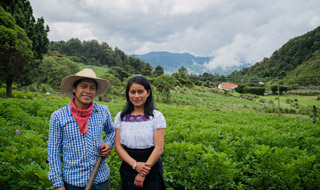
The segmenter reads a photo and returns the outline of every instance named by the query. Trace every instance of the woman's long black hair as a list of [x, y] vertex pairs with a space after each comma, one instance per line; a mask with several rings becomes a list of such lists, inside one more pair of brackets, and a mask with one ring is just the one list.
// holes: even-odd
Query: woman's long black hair
[[145, 117], [149, 118], [149, 116], [154, 116], [153, 113], [154, 108], [155, 110], [154, 102], [152, 94], [151, 86], [147, 78], [141, 75], [135, 75], [129, 80], [127, 85], [126, 88], [126, 104], [123, 110], [120, 115], [121, 120], [123, 120], [124, 116], [131, 113], [134, 109], [134, 105], [130, 102], [129, 95], [129, 91], [132, 84], [134, 83], [142, 85], [146, 90], [150, 93], [148, 98], [147, 99], [145, 104], [144, 105], [144, 113]]

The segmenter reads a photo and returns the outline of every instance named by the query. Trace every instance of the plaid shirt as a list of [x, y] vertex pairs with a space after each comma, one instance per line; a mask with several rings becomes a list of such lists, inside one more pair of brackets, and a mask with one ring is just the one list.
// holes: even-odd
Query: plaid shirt
[[[100, 146], [103, 142], [102, 135], [102, 131], [105, 131], [106, 137], [105, 143], [107, 143], [113, 149], [115, 134], [110, 112], [106, 106], [97, 104], [94, 103], [92, 114], [88, 123], [89, 127], [86, 136], [80, 133], [80, 129], [71, 113], [70, 104], [56, 111], [51, 115], [50, 124], [48, 146], [49, 168], [49, 179], [53, 184], [54, 188], [63, 187], [63, 181], [74, 186], [85, 187], [87, 182], [89, 179], [100, 151]], [[109, 166], [107, 165], [106, 161], [103, 161], [100, 166], [99, 170], [93, 183], [95, 184], [103, 182], [109, 178], [110, 172]], [[60, 155], [61, 151], [63, 156], [63, 166], [61, 171], [61, 159]]]

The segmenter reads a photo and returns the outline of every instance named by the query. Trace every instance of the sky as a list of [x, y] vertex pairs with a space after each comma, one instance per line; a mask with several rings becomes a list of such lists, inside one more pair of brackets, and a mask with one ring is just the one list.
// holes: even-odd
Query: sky
[[188, 53], [198, 56], [213, 57], [205, 66], [209, 69], [214, 69], [219, 66], [224, 67], [238, 66], [244, 63], [253, 64], [260, 61], [265, 57], [270, 57], [274, 51], [278, 49], [290, 39], [304, 34], [320, 26], [320, 0], [314, 0], [30, 0], [35, 18], [43, 17], [50, 30], [48, 36], [51, 41], [67, 41], [72, 38], [77, 38], [82, 41], [96, 39], [99, 43], [106, 42], [113, 48], [117, 47], [129, 55], [136, 54], [144, 54], [154, 51], [168, 51], [174, 53]]

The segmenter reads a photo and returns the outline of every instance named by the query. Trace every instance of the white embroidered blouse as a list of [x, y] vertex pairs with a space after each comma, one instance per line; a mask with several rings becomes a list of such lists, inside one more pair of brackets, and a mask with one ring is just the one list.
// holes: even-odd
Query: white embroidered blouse
[[138, 149], [145, 149], [154, 146], [154, 130], [165, 128], [166, 128], [166, 122], [164, 117], [162, 113], [156, 110], [153, 111], [154, 117], [150, 116], [150, 118], [146, 121], [141, 120], [136, 122], [126, 122], [125, 120], [121, 121], [120, 116], [121, 111], [116, 115], [114, 123], [114, 125], [116, 129], [120, 129], [120, 143], [125, 146], [129, 148]]

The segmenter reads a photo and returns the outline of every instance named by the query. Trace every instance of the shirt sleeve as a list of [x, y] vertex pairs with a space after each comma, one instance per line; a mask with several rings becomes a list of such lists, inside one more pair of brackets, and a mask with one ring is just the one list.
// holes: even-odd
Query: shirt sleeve
[[120, 116], [121, 112], [119, 112], [116, 116], [114, 121], [114, 125], [116, 129], [120, 129], [121, 127], [121, 121]]
[[61, 163], [61, 159], [60, 155], [62, 144], [62, 126], [61, 126], [58, 118], [56, 113], [53, 113], [50, 119], [49, 125], [49, 129], [48, 150], [49, 170], [49, 174], [48, 176], [49, 180], [53, 183], [53, 187], [56, 188], [60, 187], [64, 187], [62, 179]]
[[111, 149], [113, 149], [115, 137], [115, 130], [112, 120], [111, 115], [109, 109], [107, 109], [107, 117], [106, 124], [104, 128], [105, 134], [106, 132], [106, 138], [105, 143], [107, 143]]
[[154, 114], [154, 123], [153, 127], [154, 126], [153, 128], [154, 130], [166, 128], [166, 123], [165, 118], [161, 112], [157, 111]]

